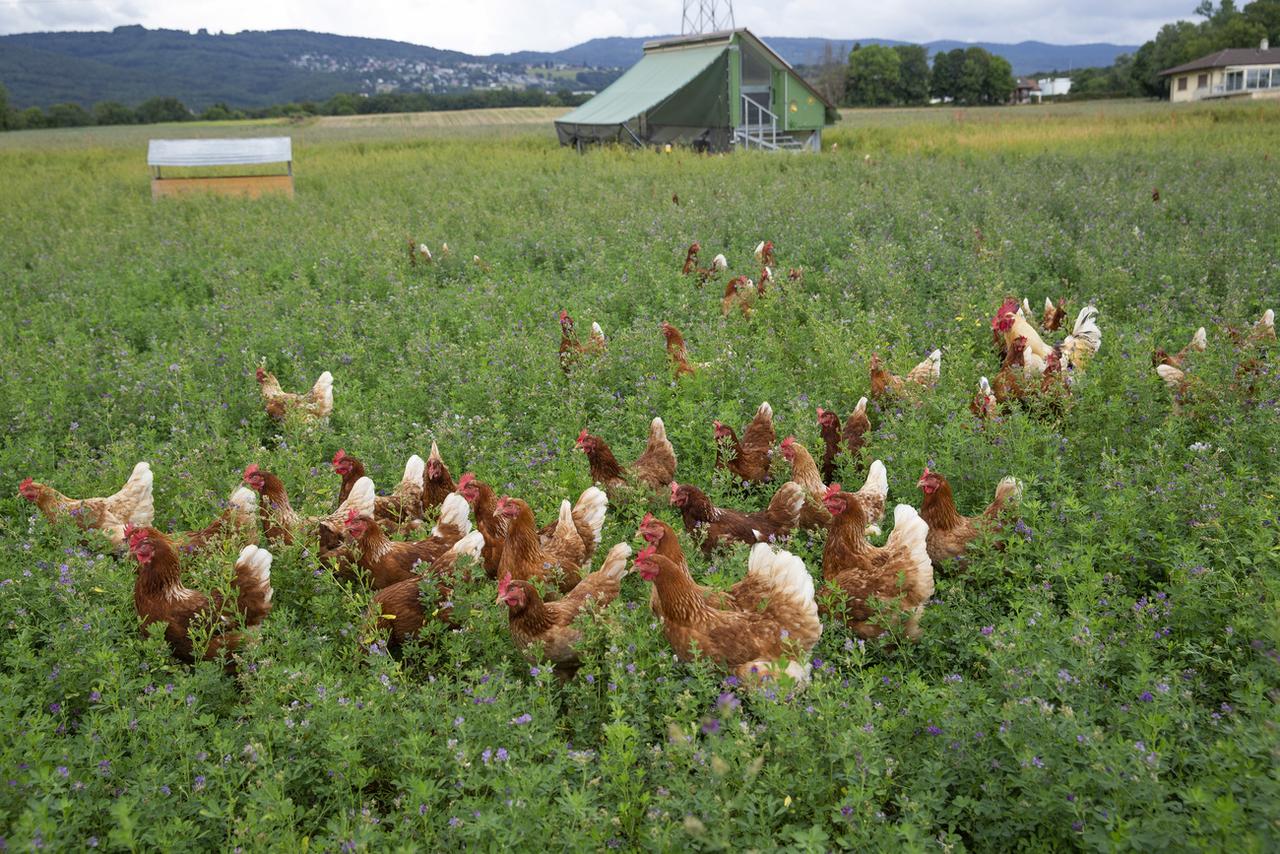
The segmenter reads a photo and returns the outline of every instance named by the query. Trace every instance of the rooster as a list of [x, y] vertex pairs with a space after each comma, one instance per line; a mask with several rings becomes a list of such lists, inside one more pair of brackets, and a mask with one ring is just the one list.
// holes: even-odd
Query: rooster
[[841, 449], [841, 443], [855, 462], [866, 441], [866, 437], [872, 427], [866, 413], [867, 397], [860, 398], [854, 409], [846, 419], [841, 430], [838, 416], [835, 412], [817, 407], [817, 422], [825, 445], [822, 466], [822, 480], [827, 481], [834, 480], [836, 459]]
[[743, 481], [751, 483], [761, 483], [768, 480], [773, 445], [777, 437], [773, 422], [773, 408], [765, 401], [760, 404], [753, 419], [746, 428], [740, 441], [733, 428], [717, 420], [712, 422], [717, 447], [716, 468], [725, 468]]
[[804, 267], [802, 266], [798, 268], [790, 268], [788, 271], [787, 278], [789, 282], [797, 284], [803, 281], [804, 271]]
[[591, 334], [586, 344], [580, 343], [576, 333], [573, 319], [566, 311], [560, 310], [559, 317], [562, 335], [559, 351], [559, 357], [562, 369], [567, 374], [583, 356], [597, 356], [605, 352], [607, 344], [600, 324], [593, 321]]
[[[421, 524], [424, 513], [423, 490], [425, 462], [415, 453], [407, 461], [401, 481], [390, 495], [377, 497], [374, 510], [374, 518], [388, 533], [415, 529]], [[340, 504], [346, 500], [354, 484], [365, 475], [365, 467], [358, 458], [349, 455], [342, 449], [338, 449], [332, 461], [332, 468], [343, 478], [338, 500]]]
[[716, 549], [737, 542], [750, 544], [769, 541], [778, 536], [784, 535], [796, 527], [805, 499], [804, 488], [793, 482], [787, 482], [775, 493], [766, 510], [754, 513], [747, 513], [714, 506], [705, 493], [693, 486], [672, 481], [670, 503], [680, 511], [686, 531], [692, 536], [699, 535], [703, 536], [702, 551], [709, 558]]
[[667, 438], [664, 422], [659, 416], [651, 421], [646, 449], [635, 461], [624, 467], [619, 464], [608, 445], [602, 438], [589, 434], [584, 427], [576, 441], [576, 447], [585, 453], [589, 463], [592, 480], [603, 487], [612, 499], [616, 499], [615, 494], [629, 487], [638, 487], [649, 492], [660, 492], [665, 490], [675, 476], [677, 460], [673, 447]]
[[284, 420], [288, 413], [295, 412], [309, 420], [325, 419], [333, 412], [333, 375], [327, 371], [322, 373], [310, 391], [305, 394], [296, 394], [283, 391], [276, 377], [260, 365], [255, 374], [268, 415], [276, 420]]
[[942, 355], [940, 349], [935, 349], [927, 358], [916, 366], [903, 378], [889, 373], [884, 367], [878, 355], [873, 352], [870, 363], [871, 398], [878, 400], [888, 396], [901, 396], [907, 393], [910, 387], [929, 389], [933, 388], [939, 380]]
[[771, 267], [775, 265], [774, 244], [770, 241], [761, 241], [755, 249], [753, 254], [756, 260], [766, 267]]
[[[568, 500], [562, 502], [560, 514], [552, 538], [546, 543], [542, 542], [535, 527], [533, 513], [526, 502], [503, 495], [497, 502], [496, 513], [506, 520], [506, 534], [499, 567], [500, 575], [526, 581], [538, 580], [550, 583], [562, 593], [570, 592], [581, 579], [580, 569], [587, 561], [594, 546], [586, 544], [577, 527]], [[599, 536], [597, 526], [596, 543]]]
[[678, 328], [665, 321], [660, 325], [666, 342], [667, 352], [672, 364], [674, 375], [677, 379], [683, 375], [692, 375], [696, 373], [696, 367], [688, 361], [686, 347], [682, 334]]
[[235, 651], [244, 638], [239, 628], [250, 629], [259, 626], [271, 610], [273, 591], [270, 584], [271, 553], [254, 545], [244, 547], [235, 563], [232, 584], [236, 593], [233, 607], [217, 589], [210, 595], [183, 586], [177, 549], [167, 537], [151, 528], [128, 526], [126, 536], [130, 551], [138, 565], [134, 591], [135, 608], [142, 621], [144, 636], [149, 626], [158, 622], [165, 623], [165, 638], [176, 658], [189, 663], [194, 660], [193, 642], [190, 633], [193, 623], [209, 625], [214, 631], [200, 658], [210, 661], [220, 650]]
[[449, 470], [443, 460], [438, 448], [437, 443], [433, 440], [429, 455], [426, 462], [422, 486], [422, 498], [424, 509], [430, 509], [440, 506], [447, 496], [457, 489]]
[[887, 626], [868, 601], [873, 598], [892, 603], [897, 609], [910, 613], [903, 628], [906, 638], [917, 639], [920, 634], [919, 622], [926, 602], [934, 594], [934, 576], [926, 545], [929, 527], [911, 506], [900, 504], [895, 507], [894, 526], [883, 548], [872, 546], [865, 537], [867, 518], [860, 501], [855, 495], [842, 491], [839, 484], [832, 484], [824, 497], [824, 504], [833, 517], [823, 555], [823, 579], [843, 608], [849, 627], [862, 638], [869, 639], [883, 634]]
[[987, 420], [997, 415], [997, 399], [987, 377], [982, 376], [978, 384], [979, 388], [978, 393], [971, 401], [970, 408], [973, 415], [981, 420]]
[[[482, 535], [477, 531], [473, 531], [460, 539], [433, 561], [425, 574], [413, 576], [391, 584], [376, 592], [372, 598], [371, 611], [378, 613], [377, 628], [389, 632], [390, 647], [397, 647], [420, 632], [428, 617], [435, 617], [447, 625], [454, 625], [450, 600], [453, 592], [445, 578], [456, 568], [459, 559], [478, 560], [483, 541]], [[422, 590], [424, 582], [435, 586], [437, 606], [429, 615], [426, 611]]]
[[985, 531], [1001, 531], [1000, 516], [1004, 510], [1018, 502], [1022, 493], [1022, 483], [1015, 478], [1007, 476], [998, 483], [993, 501], [988, 505], [980, 516], [968, 517], [960, 515], [955, 505], [949, 483], [943, 475], [926, 467], [917, 484], [925, 495], [920, 515], [928, 525], [927, 549], [930, 560], [936, 565], [946, 560], [962, 556], [971, 542]]
[[1082, 370], [1089, 360], [1100, 349], [1101, 332], [1097, 324], [1098, 310], [1093, 305], [1083, 307], [1077, 317], [1071, 333], [1055, 348], [1049, 347], [1025, 319], [1018, 314], [1018, 306], [1015, 300], [1007, 298], [992, 321], [993, 333], [1009, 347], [1017, 337], [1025, 337], [1031, 353], [1040, 360], [1045, 360], [1051, 350], [1056, 349], [1067, 367], [1074, 370]]
[[721, 303], [722, 316], [727, 318], [736, 305], [744, 318], [749, 318], [758, 295], [756, 284], [748, 276], [740, 275], [729, 280], [726, 284]]
[[687, 569], [658, 553], [654, 546], [648, 546], [636, 558], [635, 569], [647, 581], [653, 583], [662, 613], [662, 630], [680, 660], [689, 661], [700, 653], [745, 681], [779, 677], [784, 673], [800, 685], [806, 684], [810, 673], [809, 654], [822, 632], [811, 578], [800, 558], [762, 543], [752, 547], [747, 570], [755, 585], [770, 591], [761, 601], [763, 608], [716, 607], [701, 597]]
[[139, 527], [150, 525], [154, 518], [153, 485], [153, 474], [147, 462], [140, 462], [135, 465], [128, 480], [118, 492], [110, 496], [84, 499], [71, 499], [53, 488], [27, 477], [19, 485], [19, 495], [37, 506], [51, 524], [55, 524], [63, 517], [70, 517], [82, 530], [100, 530], [115, 547], [125, 542], [125, 526], [132, 525]]
[[1169, 365], [1179, 369], [1183, 368], [1187, 357], [1190, 352], [1204, 352], [1207, 348], [1207, 336], [1206, 329], [1202, 326], [1197, 329], [1190, 340], [1178, 353], [1171, 355], [1161, 348], [1157, 348], [1153, 353], [1152, 360], [1153, 367], [1160, 365]]
[[695, 241], [688, 248], [681, 273], [686, 276], [697, 270], [697, 261], [698, 255], [701, 249], [700, 243]]
[[263, 470], [255, 463], [246, 467], [242, 481], [259, 496], [258, 511], [265, 537], [271, 543], [293, 544], [300, 536], [308, 536], [318, 533], [321, 549], [326, 551], [340, 546], [343, 540], [342, 527], [349, 508], [368, 502], [371, 509], [375, 497], [373, 483], [367, 476], [357, 481], [345, 501], [332, 513], [314, 517], [303, 517], [292, 508], [286, 489], [280, 478], [273, 473]]
[[1046, 296], [1041, 323], [1041, 328], [1048, 332], [1058, 331], [1067, 315], [1065, 300], [1060, 298], [1056, 305]]
[[563, 678], [571, 677], [580, 663], [578, 647], [582, 639], [582, 631], [573, 624], [590, 607], [605, 609], [619, 594], [621, 580], [628, 570], [627, 562], [632, 552], [631, 546], [624, 542], [615, 545], [604, 558], [600, 569], [587, 575], [559, 601], [545, 602], [533, 584], [504, 575], [499, 584], [496, 603], [507, 605], [509, 631], [518, 649], [532, 662], [548, 659], [553, 662], [557, 674]]
[[[782, 455], [792, 466], [792, 482], [800, 485], [805, 492], [806, 502], [801, 511], [799, 525], [803, 528], [826, 528], [832, 519], [822, 502], [827, 489], [809, 452], [792, 435], [783, 440], [781, 447]], [[868, 536], [881, 534], [878, 524], [883, 520], [888, 490], [886, 469], [882, 461], [876, 460], [871, 463], [865, 484], [856, 494], [862, 503], [868, 517]]]
[[224, 542], [231, 542], [239, 547], [257, 542], [256, 518], [258, 509], [257, 495], [247, 487], [239, 486], [229, 498], [226, 507], [220, 515], [204, 528], [170, 536], [171, 543], [183, 554], [194, 554], [201, 553]]

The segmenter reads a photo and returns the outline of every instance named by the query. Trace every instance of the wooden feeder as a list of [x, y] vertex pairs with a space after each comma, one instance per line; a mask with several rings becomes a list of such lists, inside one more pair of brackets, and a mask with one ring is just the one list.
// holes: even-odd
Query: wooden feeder
[[[154, 139], [149, 141], [148, 164], [152, 173], [151, 189], [153, 198], [197, 192], [210, 192], [228, 195], [240, 195], [256, 198], [265, 193], [284, 193], [291, 197], [294, 193], [290, 136], [254, 138]], [[261, 164], [285, 164], [286, 174], [261, 175], [188, 177], [166, 177], [161, 174], [164, 167], [202, 167], [256, 165]]]

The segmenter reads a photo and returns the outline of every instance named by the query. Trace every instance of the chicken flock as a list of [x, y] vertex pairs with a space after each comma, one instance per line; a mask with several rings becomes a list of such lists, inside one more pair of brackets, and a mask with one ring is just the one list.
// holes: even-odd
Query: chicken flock
[[[167, 534], [155, 527], [150, 464], [139, 461], [124, 486], [110, 497], [75, 500], [27, 477], [18, 489], [51, 523], [66, 519], [101, 534], [136, 566], [134, 603], [144, 631], [160, 622], [172, 654], [186, 662], [234, 652], [273, 608], [270, 547], [302, 543], [343, 582], [366, 585], [374, 591], [368, 617], [397, 649], [431, 621], [460, 626], [450, 604], [453, 583], [482, 576], [495, 583], [495, 605], [505, 606], [512, 643], [531, 661], [550, 661], [561, 678], [571, 678], [580, 662], [583, 619], [601, 619], [631, 569], [651, 585], [650, 606], [677, 658], [704, 657], [748, 683], [789, 678], [798, 688], [809, 680], [809, 656], [827, 621], [839, 621], [863, 639], [891, 632], [914, 640], [938, 572], [962, 572], [967, 550], [984, 537], [996, 549], [1022, 494], [1022, 482], [1008, 476], [995, 485], [992, 502], [976, 515], [961, 515], [945, 475], [926, 466], [918, 480], [921, 506], [894, 505], [891, 533], [877, 546], [888, 509], [888, 470], [872, 453], [868, 397], [861, 398], [844, 419], [831, 409], [816, 408], [816, 424], [823, 443], [820, 463], [792, 434], [779, 441], [771, 405], [763, 401], [740, 433], [730, 423], [711, 422], [716, 468], [768, 498], [761, 511], [717, 506], [700, 487], [677, 479], [677, 457], [661, 417], [652, 418], [642, 453], [621, 463], [606, 439], [583, 428], [575, 440], [594, 483], [541, 524], [528, 502], [499, 492], [469, 471], [455, 480], [435, 442], [426, 459], [411, 454], [395, 489], [379, 497], [360, 460], [341, 448], [328, 463], [340, 480], [329, 514], [306, 518], [294, 510], [283, 479], [254, 462], [246, 467], [224, 510], [203, 529]], [[1011, 407], [1039, 405], [1060, 412], [1102, 343], [1095, 306], [1083, 307], [1063, 340], [1051, 346], [1041, 337], [1060, 330], [1068, 316], [1066, 302], [1046, 300], [1037, 332], [1028, 302], [1007, 299], [990, 322], [1000, 365], [992, 380], [981, 376], [970, 410], [982, 422]], [[273, 418], [327, 419], [333, 409], [333, 376], [326, 370], [308, 393], [290, 393], [260, 364], [255, 375], [266, 411]], [[876, 403], [912, 403], [936, 387], [943, 355], [937, 350], [900, 377], [891, 373], [877, 353], [871, 356], [868, 395]], [[657, 515], [665, 506], [708, 561], [743, 543], [749, 549], [742, 579], [725, 590], [697, 583], [676, 529]], [[1174, 355], [1157, 349], [1152, 363], [1180, 406], [1191, 397], [1216, 393], [1190, 371], [1193, 355], [1208, 348], [1203, 327]], [[721, 312], [749, 316], [774, 281], [775, 246], [766, 240], [757, 246], [758, 277], [734, 276], [725, 285]], [[238, 555], [226, 589], [203, 592], [182, 585], [184, 560], [228, 548]], [[568, 313], [560, 311], [559, 365], [566, 372], [608, 350], [598, 322], [583, 344]], [[592, 572], [610, 505], [647, 510], [635, 534], [638, 552], [626, 541], [611, 545]], [[1229, 332], [1240, 348], [1258, 348], [1236, 371], [1240, 383], [1259, 370], [1262, 346], [1276, 338], [1270, 309], [1249, 330]], [[797, 530], [825, 530], [820, 591], [804, 561], [783, 547]], [[728, 272], [723, 254], [699, 267], [700, 244], [689, 246], [681, 272], [704, 284]], [[661, 324], [675, 378], [697, 373], [679, 329]], [[833, 481], [840, 459], [866, 479], [855, 492]], [[430, 251], [409, 241], [411, 263], [431, 263]], [[799, 267], [785, 277], [792, 283], [804, 276]]]

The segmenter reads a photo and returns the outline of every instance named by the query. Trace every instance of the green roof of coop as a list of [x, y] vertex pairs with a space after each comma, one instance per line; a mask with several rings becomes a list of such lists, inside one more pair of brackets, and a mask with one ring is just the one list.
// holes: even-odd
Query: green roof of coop
[[606, 89], [557, 122], [590, 125], [622, 124], [652, 109], [671, 97], [713, 63], [724, 53], [726, 44], [722, 42], [717, 44], [666, 51], [647, 51], [640, 61]]

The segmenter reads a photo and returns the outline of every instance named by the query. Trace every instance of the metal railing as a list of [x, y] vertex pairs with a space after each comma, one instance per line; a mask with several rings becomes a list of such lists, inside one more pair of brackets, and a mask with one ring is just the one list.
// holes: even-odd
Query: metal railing
[[738, 136], [742, 139], [743, 147], [749, 149], [754, 141], [757, 148], [775, 150], [778, 146], [778, 116], [770, 110], [744, 94], [742, 98], [742, 124], [738, 129]]

